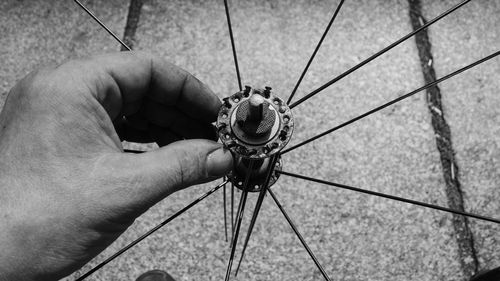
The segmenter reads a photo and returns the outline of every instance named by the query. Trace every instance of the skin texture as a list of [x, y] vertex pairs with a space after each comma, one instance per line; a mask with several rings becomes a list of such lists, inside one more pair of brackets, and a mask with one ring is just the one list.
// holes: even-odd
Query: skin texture
[[[214, 141], [215, 137], [211, 122], [215, 121], [221, 102], [212, 91], [187, 72], [149, 54], [137, 52], [124, 52], [86, 59], [71, 61], [55, 67], [35, 71], [19, 82], [10, 92], [0, 118], [0, 223], [2, 230], [0, 234], [0, 280], [54, 280], [66, 276], [85, 264], [113, 241], [143, 212], [173, 192], [191, 185], [216, 179], [229, 171], [232, 165], [231, 154]], [[162, 147], [154, 151], [136, 155], [124, 153], [120, 141], [156, 142]]]

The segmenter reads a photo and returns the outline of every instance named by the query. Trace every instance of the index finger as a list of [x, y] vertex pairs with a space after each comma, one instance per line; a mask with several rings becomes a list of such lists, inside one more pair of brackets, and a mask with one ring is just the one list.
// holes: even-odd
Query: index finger
[[[85, 73], [90, 82], [103, 83], [106, 89], [119, 89], [119, 93], [107, 90], [104, 94], [96, 93], [96, 97], [108, 112], [116, 112], [117, 107], [122, 107], [126, 115], [133, 114], [139, 110], [142, 100], [146, 98], [168, 106], [175, 106], [194, 119], [206, 122], [214, 122], [222, 103], [212, 90], [188, 72], [168, 62], [162, 58], [143, 52], [130, 51], [132, 52], [123, 52], [94, 57], [84, 62], [90, 66], [92, 70]], [[109, 74], [108, 79], [102, 77], [103, 72]], [[120, 100], [122, 104], [118, 104], [112, 100]], [[119, 95], [119, 97], [112, 97], [108, 95]]]

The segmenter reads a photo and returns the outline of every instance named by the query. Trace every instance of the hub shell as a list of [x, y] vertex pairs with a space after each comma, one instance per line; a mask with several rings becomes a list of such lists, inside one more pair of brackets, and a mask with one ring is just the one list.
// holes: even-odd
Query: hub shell
[[[251, 170], [250, 174], [251, 173], [248, 184], [245, 190], [249, 192], [259, 192], [262, 188], [265, 182], [268, 167], [269, 167], [271, 158], [268, 158], [260, 160], [249, 160], [252, 161], [264, 161], [258, 165], [257, 168]], [[242, 190], [245, 188], [244, 183], [246, 176], [248, 164], [249, 159], [240, 158], [236, 159], [235, 167], [228, 175], [228, 179], [238, 188]], [[275, 171], [282, 171], [282, 165], [281, 158], [279, 158], [276, 163], [272, 173], [271, 173], [269, 182], [268, 186], [272, 186], [278, 179], [281, 174]]]

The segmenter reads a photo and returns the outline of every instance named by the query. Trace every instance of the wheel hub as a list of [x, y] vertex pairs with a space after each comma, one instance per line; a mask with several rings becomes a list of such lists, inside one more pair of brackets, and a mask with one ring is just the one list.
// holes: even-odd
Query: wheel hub
[[[217, 123], [219, 137], [224, 145], [232, 152], [235, 159], [233, 171], [228, 176], [232, 183], [239, 188], [243, 190], [246, 177], [249, 176], [247, 191], [259, 191], [266, 180], [267, 172], [271, 163], [271, 157], [283, 149], [289, 141], [293, 132], [294, 122], [290, 109], [283, 100], [271, 92], [271, 88], [257, 89], [247, 86], [242, 90], [229, 97], [223, 99], [223, 104], [219, 112]], [[280, 174], [273, 172], [270, 179], [269, 186], [275, 183]], [[277, 159], [275, 169], [280, 169], [282, 165], [281, 159]]]

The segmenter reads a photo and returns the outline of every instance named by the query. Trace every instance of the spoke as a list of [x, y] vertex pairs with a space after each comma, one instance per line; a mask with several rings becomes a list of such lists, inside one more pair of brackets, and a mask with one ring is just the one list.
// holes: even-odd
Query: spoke
[[[236, 222], [238, 219], [240, 210], [241, 210], [243, 202], [244, 203], [241, 199], [240, 197], [240, 199], [237, 210], [236, 215], [236, 221], [235, 220], [234, 225], [236, 225]], [[230, 245], [230, 248], [232, 248], [234, 239], [234, 232], [233, 230], [232, 237]]]
[[225, 11], [227, 20], [227, 22], [229, 33], [232, 49], [232, 51], [237, 77], [238, 82], [239, 90], [242, 91], [242, 86], [237, 56], [236, 51], [233, 34], [232, 27], [228, 5], [227, 0], [224, 0]]
[[318, 269], [319, 269], [325, 280], [330, 281], [332, 281], [331, 280], [317, 259], [307, 244], [295, 225], [287, 213], [284, 209], [271, 189], [268, 189], [268, 191], [271, 195], [276, 204], [288, 222], [294, 232], [316, 265]]
[[350, 186], [318, 179], [305, 176], [288, 172], [280, 171], [276, 171], [281, 174], [302, 179], [314, 182], [337, 187], [349, 190], [376, 196], [407, 203], [433, 209], [451, 213], [473, 218], [483, 220], [500, 224], [500, 219], [492, 218], [484, 216], [452, 209], [440, 206], [413, 200], [391, 195]]
[[237, 267], [235, 273], [235, 277], [238, 274], [248, 243], [259, 213], [264, 199], [266, 194], [273, 170], [278, 159], [277, 154], [271, 158], [269, 168], [267, 172], [265, 181], [259, 194], [252, 217], [248, 230], [247, 234], [242, 250], [241, 256]]
[[[228, 236], [227, 219], [226, 201], [226, 184], [224, 184], [223, 187], [223, 206], [224, 220], [225, 238], [226, 243], [228, 240]], [[227, 181], [226, 177], [224, 177], [224, 181], [228, 182]]]
[[305, 67], [298, 80], [290, 96], [287, 101], [287, 104], [291, 104], [290, 103], [296, 92], [305, 75], [321, 45], [324, 39], [328, 33], [334, 21], [344, 2], [344, 0], [341, 0], [333, 14], [331, 19], [326, 28], [322, 36], [317, 45]]
[[78, 278], [74, 281], [79, 281], [83, 280], [119, 256], [155, 232], [183, 213], [191, 208], [216, 191], [228, 182], [226, 180], [222, 183], [215, 187], [180, 210], [144, 234], [108, 258], [107, 259]]
[[231, 247], [231, 252], [226, 272], [225, 281], [229, 280], [235, 252], [239, 234], [241, 224], [248, 193], [247, 189], [251, 174], [254, 163], [254, 161], [250, 161], [249, 166], [247, 169], [247, 173], [245, 179], [239, 206], [236, 218], [237, 222], [236, 221], [234, 236], [232, 240]]
[[[234, 188], [235, 188], [233, 183], [231, 183], [231, 243], [234, 238]], [[230, 246], [231, 247], [232, 243]]]
[[131, 51], [131, 48], [126, 44], [114, 33], [101, 21], [87, 8], [78, 0], [74, 0], [74, 2], [75, 2], [89, 15], [103, 28], [117, 41], [123, 46], [126, 50]]
[[324, 136], [348, 125], [385, 108], [393, 104], [410, 97], [419, 92], [431, 87], [467, 70], [476, 66], [499, 55], [500, 55], [500, 50], [490, 55], [472, 63], [449, 74], [440, 78], [417, 89], [382, 105], [356, 117], [341, 124], [322, 133], [284, 150], [281, 154], [284, 154], [302, 146]]
[[259, 194], [259, 195], [253, 214], [252, 218], [243, 247], [239, 262], [235, 272], [235, 277], [238, 273], [249, 241], [250, 237], [259, 212], [267, 189], [263, 187]]
[[386, 47], [370, 57], [341, 74], [320, 87], [308, 94], [291, 105], [290, 104], [290, 108], [293, 108], [308, 99], [335, 83], [347, 76], [368, 63], [383, 54], [405, 41], [409, 38], [438, 21], [449, 14], [453, 12], [472, 0], [465, 0], [460, 3], [456, 5], [427, 23], [423, 25], [419, 28], [406, 35], [390, 45]]

